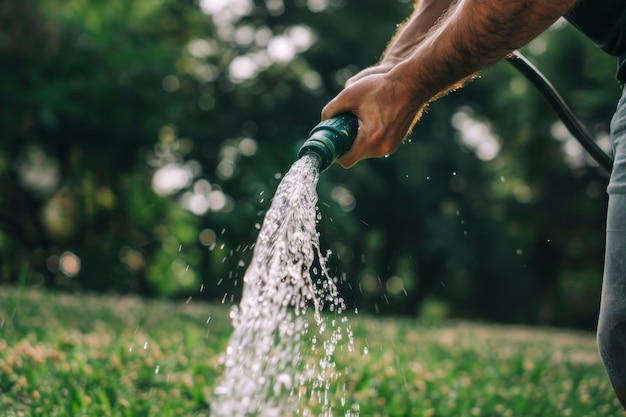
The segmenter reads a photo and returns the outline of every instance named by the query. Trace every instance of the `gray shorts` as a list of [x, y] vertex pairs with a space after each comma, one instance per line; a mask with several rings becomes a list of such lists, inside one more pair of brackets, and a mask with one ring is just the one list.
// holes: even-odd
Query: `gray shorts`
[[611, 140], [613, 149], [614, 161], [614, 165], [609, 184], [607, 189], [609, 194], [626, 194], [626, 89], [625, 87], [615, 113], [611, 122]]
[[599, 349], [605, 368], [614, 388], [621, 390], [626, 389], [626, 90], [625, 88], [611, 123], [611, 137], [614, 155], [614, 165], [608, 187], [609, 196], [606, 229], [606, 240], [605, 259], [600, 312], [598, 326], [598, 339]]

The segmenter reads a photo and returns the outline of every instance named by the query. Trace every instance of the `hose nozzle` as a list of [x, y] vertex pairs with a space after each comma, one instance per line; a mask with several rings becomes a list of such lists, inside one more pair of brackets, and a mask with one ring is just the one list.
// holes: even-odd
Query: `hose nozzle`
[[320, 123], [313, 128], [309, 134], [309, 136], [298, 152], [298, 158], [311, 153], [316, 155], [320, 161], [319, 171], [322, 172], [329, 168], [332, 163], [346, 152], [352, 144], [357, 134], [358, 128], [358, 119], [353, 113], [343, 113]]

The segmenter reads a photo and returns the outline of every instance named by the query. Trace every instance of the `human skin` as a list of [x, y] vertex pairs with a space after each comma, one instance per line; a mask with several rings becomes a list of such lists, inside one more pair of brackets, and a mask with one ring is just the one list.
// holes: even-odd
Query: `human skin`
[[359, 131], [351, 149], [336, 162], [345, 168], [351, 167], [362, 159], [385, 156], [395, 151], [403, 141], [427, 104], [462, 84], [482, 70], [496, 63], [543, 32], [574, 5], [575, 0], [460, 0], [453, 2], [446, 0], [423, 0], [417, 2], [413, 14], [397, 33], [378, 64], [364, 70], [349, 80], [345, 88], [322, 109], [322, 121], [343, 112], [352, 112], [359, 118]]

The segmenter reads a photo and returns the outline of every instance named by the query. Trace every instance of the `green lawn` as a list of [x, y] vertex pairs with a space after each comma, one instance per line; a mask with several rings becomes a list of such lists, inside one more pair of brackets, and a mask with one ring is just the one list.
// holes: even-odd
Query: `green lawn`
[[[208, 416], [213, 387], [220, 374], [219, 356], [226, 346], [231, 329], [227, 306], [196, 301], [185, 302], [151, 301], [129, 296], [65, 295], [0, 287], [0, 416]], [[354, 334], [354, 351], [339, 345], [335, 358], [338, 368], [347, 370], [331, 391], [337, 416], [344, 416], [344, 409], [359, 404], [361, 416], [486, 416], [615, 416], [624, 415], [613, 395], [598, 358], [593, 334], [534, 328], [497, 326], [460, 322], [431, 323], [357, 315], [348, 317]], [[307, 399], [301, 406], [316, 415], [317, 405]], [[345, 386], [347, 404], [342, 406], [340, 398]]]

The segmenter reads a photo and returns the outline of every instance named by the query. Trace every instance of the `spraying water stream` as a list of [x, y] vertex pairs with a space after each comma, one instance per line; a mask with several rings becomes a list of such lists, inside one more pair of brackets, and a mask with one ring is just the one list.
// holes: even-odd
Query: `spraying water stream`
[[[352, 349], [352, 336], [345, 316], [340, 316], [345, 307], [332, 278], [328, 276], [325, 266], [326, 256], [321, 253], [316, 224], [318, 220], [316, 186], [318, 181], [320, 159], [313, 155], [305, 155], [294, 163], [279, 185], [266, 216], [255, 246], [252, 260], [245, 274], [242, 298], [238, 307], [234, 307], [231, 313], [234, 330], [223, 358], [224, 372], [211, 406], [211, 417], [261, 416], [266, 417], [312, 416], [302, 404], [304, 399], [318, 405], [322, 416], [332, 416], [332, 402], [329, 397], [330, 386], [342, 375], [333, 360], [333, 354], [340, 340], [347, 340], [348, 349]], [[358, 416], [358, 405], [354, 405], [345, 416]], [[306, 356], [320, 350], [315, 357], [322, 357], [316, 363]], [[325, 341], [319, 347], [317, 334]], [[323, 309], [330, 311], [332, 315], [322, 314]], [[345, 391], [341, 401], [345, 402]]]

